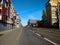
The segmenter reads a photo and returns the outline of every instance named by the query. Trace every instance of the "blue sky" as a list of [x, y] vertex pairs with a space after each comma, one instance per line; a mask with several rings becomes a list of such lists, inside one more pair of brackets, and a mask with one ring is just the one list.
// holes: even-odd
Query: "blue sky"
[[27, 25], [28, 20], [32, 18], [32, 19], [36, 19], [41, 20], [42, 18], [42, 11], [45, 7], [45, 5], [47, 1], [48, 0], [12, 0], [12, 2], [16, 11], [19, 15], [21, 19], [21, 22], [23, 26]]

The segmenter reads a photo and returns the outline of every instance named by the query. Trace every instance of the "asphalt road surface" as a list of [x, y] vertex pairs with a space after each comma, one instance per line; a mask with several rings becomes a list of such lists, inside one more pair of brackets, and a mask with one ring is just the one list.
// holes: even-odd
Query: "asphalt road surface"
[[23, 28], [23, 30], [15, 30], [7, 33], [1, 36], [0, 37], [0, 45], [54, 45], [45, 40], [41, 37], [38, 36], [32, 32], [31, 31], [29, 28]]

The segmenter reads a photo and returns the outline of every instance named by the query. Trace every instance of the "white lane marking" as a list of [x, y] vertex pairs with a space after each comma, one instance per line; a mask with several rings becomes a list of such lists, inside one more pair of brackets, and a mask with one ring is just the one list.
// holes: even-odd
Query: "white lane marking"
[[29, 30], [32, 32], [36, 34], [36, 35], [41, 37], [41, 35], [37, 33], [33, 32], [35, 31]]
[[16, 40], [18, 41], [21, 35], [22, 31], [21, 29], [21, 31], [18, 35], [18, 36]]
[[37, 35], [41, 37], [41, 35], [37, 33], [34, 33]]
[[[46, 38], [44, 38], [45, 40], [55, 45], [59, 45], [58, 44]], [[41, 35], [37, 33], [35, 33], [36, 35], [41, 37]], [[34, 33], [34, 31], [30, 30], [31, 31]]]
[[34, 33], [34, 31], [30, 30], [30, 31]]
[[45, 40], [55, 45], [59, 45], [56, 43], [55, 43], [52, 41], [46, 38], [44, 38]]

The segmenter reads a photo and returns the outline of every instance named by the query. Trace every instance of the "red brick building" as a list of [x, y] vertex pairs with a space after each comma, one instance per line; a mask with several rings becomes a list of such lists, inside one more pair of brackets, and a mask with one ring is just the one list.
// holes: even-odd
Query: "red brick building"
[[9, 0], [0, 0], [0, 20], [3, 20], [1, 21], [6, 22], [7, 21], [7, 17], [10, 17], [10, 7], [11, 1]]

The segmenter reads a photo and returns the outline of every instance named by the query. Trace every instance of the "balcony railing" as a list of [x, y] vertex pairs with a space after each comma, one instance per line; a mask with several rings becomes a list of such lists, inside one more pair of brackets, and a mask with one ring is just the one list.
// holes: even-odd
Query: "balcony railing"
[[2, 5], [0, 3], [0, 9], [2, 9]]
[[2, 17], [0, 13], [0, 20], [2, 20]]
[[55, 17], [51, 17], [53, 18], [57, 18], [56, 15]]

